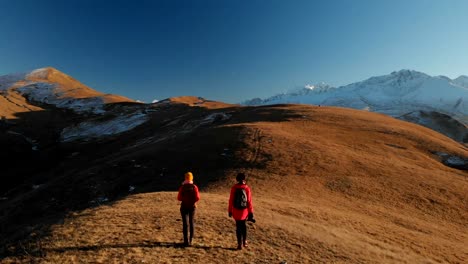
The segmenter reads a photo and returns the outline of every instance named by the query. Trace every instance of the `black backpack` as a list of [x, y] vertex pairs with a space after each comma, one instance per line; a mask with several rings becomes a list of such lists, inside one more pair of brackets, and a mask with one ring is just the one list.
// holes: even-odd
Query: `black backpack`
[[246, 192], [244, 188], [237, 188], [235, 191], [233, 204], [234, 208], [239, 209], [243, 209], [247, 208], [247, 196]]

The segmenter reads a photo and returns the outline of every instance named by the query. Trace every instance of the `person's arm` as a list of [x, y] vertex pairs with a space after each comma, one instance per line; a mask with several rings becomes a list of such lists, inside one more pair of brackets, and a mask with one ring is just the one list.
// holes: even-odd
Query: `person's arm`
[[198, 188], [195, 184], [194, 186], [194, 189], [196, 197], [195, 198], [195, 202], [198, 202], [200, 200], [200, 196]]
[[180, 186], [178, 192], [178, 196], [177, 197], [178, 201], [182, 201], [181, 193], [182, 187], [183, 186]]
[[233, 207], [232, 203], [233, 205], [233, 201], [234, 191], [235, 191], [234, 187], [232, 187], [230, 193], [228, 208], [228, 211], [229, 215], [232, 215], [233, 208], [231, 207]]
[[249, 214], [253, 214], [253, 207], [251, 191], [250, 187], [247, 186], [246, 188], [247, 196], [247, 202], [248, 210]]

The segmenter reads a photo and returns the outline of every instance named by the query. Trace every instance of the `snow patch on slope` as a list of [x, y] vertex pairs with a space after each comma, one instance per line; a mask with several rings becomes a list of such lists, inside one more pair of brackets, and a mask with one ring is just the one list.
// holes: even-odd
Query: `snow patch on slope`
[[56, 85], [50, 83], [36, 82], [16, 89], [25, 96], [28, 100], [32, 101], [46, 104], [53, 105], [59, 108], [68, 109], [72, 110], [78, 113], [91, 112], [97, 114], [101, 114], [105, 112], [103, 108], [104, 106], [104, 100], [100, 97], [78, 98], [66, 98], [68, 97], [60, 98], [61, 94]]
[[51, 69], [52, 68], [41, 68], [32, 71], [26, 75], [26, 78], [46, 79], [47, 79], [49, 73]]
[[0, 91], [4, 91], [11, 87], [12, 86], [17, 82], [25, 79], [26, 74], [24, 73], [14, 73], [16, 74], [12, 74], [0, 76]]
[[11, 87], [16, 83], [20, 81], [24, 81], [27, 85], [37, 83], [29, 80], [27, 79], [31, 78], [42, 79], [46, 79], [48, 74], [49, 70], [48, 68], [40, 68], [42, 69], [32, 70], [34, 71], [23, 73], [25, 72], [11, 74], [0, 76], [0, 91], [5, 90], [6, 90]]
[[69, 142], [79, 140], [90, 141], [88, 140], [100, 138], [107, 136], [119, 134], [130, 130], [144, 123], [150, 119], [146, 114], [138, 113], [135, 114], [125, 115], [119, 116], [109, 120], [103, 121], [95, 121], [83, 122], [75, 126], [65, 128], [61, 134], [61, 142]]
[[441, 158], [444, 165], [455, 168], [464, 170], [468, 170], [468, 158], [466, 158], [442, 152], [435, 152], [435, 154]]
[[66, 97], [66, 93], [58, 86], [61, 85], [48, 81], [49, 75], [52, 73], [62, 75], [71, 79], [71, 77], [61, 73], [55, 69], [50, 67], [46, 67], [26, 73], [19, 73], [0, 76], [0, 93], [4, 93], [9, 89], [13, 89], [29, 100], [29, 101], [43, 104], [52, 105], [59, 108], [72, 110], [78, 113], [88, 113], [101, 114], [105, 113], [104, 107], [105, 103], [104, 96], [99, 96], [100, 92], [95, 94], [97, 95], [80, 98], [72, 97]]

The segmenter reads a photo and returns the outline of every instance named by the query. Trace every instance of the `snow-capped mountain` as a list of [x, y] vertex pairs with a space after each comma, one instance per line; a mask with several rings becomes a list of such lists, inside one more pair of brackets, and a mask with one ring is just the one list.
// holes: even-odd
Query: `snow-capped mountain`
[[58, 108], [73, 110], [75, 112], [85, 112], [102, 113], [104, 105], [108, 103], [125, 102], [134, 102], [133, 100], [120, 96], [101, 93], [86, 86], [70, 76], [63, 73], [51, 67], [47, 67], [28, 72], [0, 76], [0, 95], [4, 97], [8, 102], [18, 105], [20, 102], [13, 102], [15, 97], [21, 96], [27, 99], [27, 101], [54, 106]]
[[458, 85], [463, 87], [468, 88], [468, 76], [462, 75], [452, 81], [453, 84]]
[[[468, 122], [468, 77], [461, 76], [453, 80], [444, 76], [430, 76], [424, 73], [411, 70], [401, 70], [387, 75], [372, 77], [366, 80], [335, 88], [324, 84], [320, 84], [316, 86], [306, 85], [305, 87], [264, 99], [255, 98], [242, 103], [246, 105], [261, 105], [291, 103], [337, 106], [378, 112], [427, 126], [440, 132], [446, 129], [440, 129], [439, 125], [435, 125], [427, 120], [432, 112], [439, 113], [448, 118], [453, 118], [461, 123], [464, 131], [450, 137], [463, 142], [468, 134], [467, 126]], [[417, 116], [425, 116], [419, 120]]]
[[[39, 112], [54, 112], [66, 119], [59, 122], [60, 132], [60, 141], [67, 142], [78, 140], [85, 141], [126, 132], [147, 121], [146, 106], [123, 96], [101, 93], [81, 83], [77, 80], [51, 67], [47, 67], [24, 73], [19, 73], [0, 76], [0, 114], [3, 123], [20, 118], [41, 119]], [[125, 103], [117, 107], [115, 103]], [[18, 136], [28, 137], [15, 132]], [[37, 148], [33, 143], [33, 148]]]

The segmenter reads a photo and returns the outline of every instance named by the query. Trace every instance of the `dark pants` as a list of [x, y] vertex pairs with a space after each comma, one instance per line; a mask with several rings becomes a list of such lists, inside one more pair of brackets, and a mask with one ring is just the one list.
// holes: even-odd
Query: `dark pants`
[[[191, 208], [187, 209], [181, 207], [180, 210], [182, 218], [183, 225], [183, 229], [184, 245], [188, 245], [192, 243], [193, 235], [194, 237], [194, 224], [195, 208]], [[188, 237], [188, 225], [190, 225], [190, 240]]]
[[247, 237], [247, 231], [246, 220], [236, 220], [236, 233], [238, 245], [241, 245], [246, 243]]

